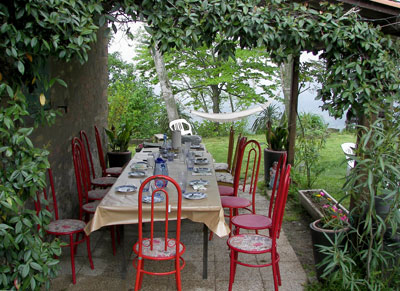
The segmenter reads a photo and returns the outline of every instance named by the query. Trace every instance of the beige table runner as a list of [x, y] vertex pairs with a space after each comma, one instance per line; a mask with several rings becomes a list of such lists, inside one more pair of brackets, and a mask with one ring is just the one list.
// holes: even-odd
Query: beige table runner
[[[145, 169], [146, 177], [138, 178], [132, 178], [128, 176], [128, 172], [132, 171], [131, 166], [139, 161], [146, 161], [148, 156], [151, 152], [158, 151], [158, 149], [145, 148], [141, 153], [136, 153], [134, 157], [126, 167], [116, 182], [98, 206], [94, 215], [85, 228], [85, 232], [88, 234], [104, 226], [123, 224], [136, 224], [138, 221], [138, 191], [131, 193], [120, 193], [115, 190], [116, 187], [123, 185], [135, 185], [139, 190], [140, 182], [153, 174], [153, 168]], [[209, 164], [200, 166], [211, 168], [213, 175], [209, 176], [195, 176], [188, 172], [188, 183], [192, 180], [200, 179], [207, 180], [209, 184], [204, 192], [207, 193], [207, 198], [199, 200], [194, 200], [182, 199], [182, 219], [187, 218], [193, 221], [204, 223], [212, 231], [221, 237], [229, 234], [229, 228], [225, 222], [223, 209], [221, 204], [220, 197], [213, 167], [212, 157], [207, 151], [198, 151], [209, 160]], [[176, 180], [180, 172], [184, 171], [186, 165], [177, 158], [173, 161], [168, 163], [169, 176]], [[169, 215], [170, 219], [176, 218], [177, 195], [175, 190], [171, 191], [172, 187], [167, 187], [170, 198], [171, 212]], [[155, 204], [155, 220], [164, 220], [165, 202]], [[144, 205], [144, 221], [149, 221], [150, 206]], [[194, 191], [190, 185], [187, 185], [186, 191]]]

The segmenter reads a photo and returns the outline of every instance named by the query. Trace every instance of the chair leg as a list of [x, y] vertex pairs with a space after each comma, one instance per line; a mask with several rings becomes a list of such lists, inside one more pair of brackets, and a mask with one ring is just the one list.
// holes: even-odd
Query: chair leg
[[235, 278], [237, 266], [238, 256], [238, 252], [234, 252], [234, 268], [233, 270], [234, 272], [233, 283]]
[[176, 283], [177, 291], [181, 291], [182, 290], [181, 283], [180, 265], [179, 257], [177, 257], [175, 263], [176, 272], [175, 275], [176, 279]]
[[271, 253], [272, 267], [273, 274], [274, 286], [274, 290], [277, 291], [278, 291], [278, 274], [276, 258], [276, 254], [274, 251]]
[[213, 233], [211, 230], [209, 236], [209, 241], [211, 241], [213, 237]]
[[116, 255], [116, 251], [115, 236], [115, 226], [110, 226], [110, 231], [112, 243], [112, 249], [114, 257]]
[[137, 269], [135, 285], [135, 291], [138, 291], [140, 287], [140, 281], [142, 266], [142, 259], [140, 258], [138, 258], [137, 265]]
[[229, 285], [229, 289], [227, 290], [231, 291], [232, 289], [233, 284], [235, 275], [235, 270], [234, 272], [235, 266], [234, 266], [235, 264], [234, 259], [235, 255], [234, 254], [234, 250], [231, 249], [230, 258], [230, 272]]
[[70, 241], [70, 256], [71, 262], [72, 276], [73, 284], [76, 284], [75, 264], [74, 255], [74, 244], [73, 235], [71, 234], [69, 235]]
[[77, 241], [78, 243], [79, 239], [81, 233], [80, 232], [76, 234], [75, 242], [74, 251], [75, 255], [77, 252], [77, 244], [78, 246]]
[[[144, 273], [142, 272], [141, 272], [139, 280], [139, 289], [141, 289], [143, 280]], [[143, 258], [142, 263], [142, 269], [144, 269], [145, 260]]]
[[229, 227], [231, 231], [230, 230], [229, 237], [231, 237], [232, 233], [232, 224], [231, 220], [233, 217], [233, 209], [231, 208], [229, 208]]
[[94, 268], [91, 252], [90, 241], [90, 237], [85, 234], [84, 234], [86, 242], [88, 255], [89, 260], [91, 268], [91, 269], [95, 269]]

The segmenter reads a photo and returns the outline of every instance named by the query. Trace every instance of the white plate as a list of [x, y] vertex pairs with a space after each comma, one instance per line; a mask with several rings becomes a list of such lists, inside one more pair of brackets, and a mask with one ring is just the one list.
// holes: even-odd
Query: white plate
[[[156, 193], [154, 196], [154, 203], [158, 203], [164, 201], [164, 196], [161, 195]], [[152, 198], [149, 194], [148, 196], [143, 196], [142, 198], [142, 202], [147, 203], [151, 203]]]
[[135, 192], [137, 189], [138, 188], [134, 185], [123, 185], [115, 187], [115, 190], [122, 193]]
[[209, 173], [212, 171], [210, 170], [212, 169], [208, 168], [196, 167], [198, 168], [194, 168], [193, 171], [193, 172], [198, 173]]
[[189, 182], [189, 185], [193, 186], [194, 185], [204, 185], [204, 186], [209, 184], [210, 183], [206, 180], [198, 179], [200, 180], [193, 180]]
[[208, 164], [208, 159], [206, 158], [196, 158], [194, 163], [198, 165], [203, 165]]
[[145, 177], [146, 175], [147, 174], [143, 171], [131, 171], [133, 172], [129, 172], [128, 175], [129, 177], [136, 178]]
[[187, 193], [183, 193], [182, 196], [187, 199], [194, 200], [198, 200], [202, 199], [207, 198], [207, 194], [202, 192], [185, 192]]

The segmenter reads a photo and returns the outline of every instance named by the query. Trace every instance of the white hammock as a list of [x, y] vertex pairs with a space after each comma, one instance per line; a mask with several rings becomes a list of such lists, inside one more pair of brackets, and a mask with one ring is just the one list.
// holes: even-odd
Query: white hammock
[[195, 115], [211, 121], [218, 122], [229, 122], [241, 119], [248, 116], [252, 115], [252, 114], [260, 112], [266, 108], [270, 102], [268, 102], [253, 108], [242, 111], [230, 113], [207, 113], [191, 110], [190, 112]]

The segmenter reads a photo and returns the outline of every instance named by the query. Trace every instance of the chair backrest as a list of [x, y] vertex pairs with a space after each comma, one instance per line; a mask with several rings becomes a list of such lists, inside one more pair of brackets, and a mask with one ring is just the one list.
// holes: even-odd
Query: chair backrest
[[88, 137], [85, 131], [81, 129], [80, 134], [80, 139], [86, 150], [86, 157], [88, 158], [88, 162], [90, 167], [90, 171], [92, 175], [92, 179], [94, 179], [96, 178], [94, 165], [90, 147], [90, 145]]
[[[171, 131], [177, 130], [181, 131], [181, 135], [193, 135], [192, 130], [192, 128], [189, 122], [188, 122], [184, 119], [176, 119], [178, 120], [174, 120], [169, 123], [169, 128], [170, 126]], [[187, 129], [184, 128], [187, 127]]]
[[355, 160], [351, 157], [355, 155], [354, 150], [356, 148], [356, 144], [354, 143], [352, 143], [348, 142], [350, 143], [345, 143], [341, 144], [341, 147], [346, 157], [347, 163], [348, 165], [347, 170], [347, 174], [348, 174], [350, 169], [354, 168], [355, 164]]
[[230, 172], [232, 164], [232, 160], [234, 144], [234, 130], [233, 126], [231, 126], [230, 131], [228, 147], [228, 151], [227, 160], [228, 169]]
[[235, 152], [231, 166], [230, 171], [233, 177], [235, 174], [235, 170], [237, 165], [239, 154], [240, 143], [242, 143], [242, 147], [244, 145], [247, 140], [247, 137], [243, 136], [243, 138], [241, 132], [238, 136], [236, 145]]
[[268, 213], [268, 217], [271, 218], [274, 205], [276, 199], [276, 195], [275, 195], [278, 189], [279, 181], [281, 181], [285, 170], [286, 168], [287, 154], [286, 152], [281, 155], [279, 159], [272, 189], [271, 194], [269, 208]]
[[[170, 177], [161, 175], [156, 175], [148, 178], [142, 183], [139, 189], [138, 200], [138, 221], [139, 243], [139, 257], [143, 256], [142, 255], [143, 229], [142, 222], [143, 224], [143, 204], [142, 200], [144, 189], [148, 187], [148, 194], [152, 196], [151, 204], [147, 204], [150, 208], [150, 236], [149, 240], [150, 248], [153, 249], [154, 237], [154, 224], [155, 220], [154, 213], [154, 199], [155, 195], [160, 195], [164, 196], [165, 214], [164, 235], [165, 243], [164, 247], [167, 251], [168, 243], [168, 232], [169, 214], [171, 211], [176, 212], [176, 232], [174, 230], [176, 243], [176, 254], [179, 255], [180, 238], [181, 220], [182, 194], [181, 189], [177, 182]], [[157, 188], [155, 180], [163, 180], [168, 181], [168, 192], [166, 187], [161, 188]], [[177, 202], [176, 209], [170, 205], [170, 201], [176, 199], [171, 199], [171, 195], [177, 195]], [[157, 213], [157, 221], [161, 217], [159, 213]], [[148, 210], [146, 206], [146, 214]], [[159, 185], [163, 183], [157, 184]]]
[[99, 160], [102, 170], [102, 175], [103, 177], [107, 176], [106, 173], [106, 164], [104, 156], [104, 154], [102, 146], [101, 137], [98, 129], [97, 126], [94, 126], [95, 131], [95, 135], [97, 147], [98, 152]]
[[279, 238], [280, 233], [283, 219], [284, 212], [288, 194], [290, 183], [290, 177], [291, 165], [289, 164], [286, 168], [279, 184], [277, 197], [276, 198], [275, 206], [273, 211], [271, 231], [271, 236], [274, 244], [277, 238]]
[[[43, 195], [43, 199], [47, 201], [46, 207], [45, 208], [54, 215], [54, 219], [57, 220], [59, 219], [58, 208], [56, 199], [54, 183], [53, 176], [51, 168], [50, 167], [47, 171], [48, 175], [49, 188], [44, 187], [42, 191]], [[41, 206], [41, 193], [39, 190], [37, 193], [37, 198], [34, 202], [36, 212], [38, 215], [42, 207]], [[51, 194], [51, 198], [50, 196], [49, 194]], [[52, 193], [47, 193], [50, 192]]]
[[88, 202], [88, 193], [91, 188], [91, 183], [89, 169], [84, 146], [80, 139], [76, 137], [74, 137], [71, 142], [72, 146], [72, 152], [76, 181], [78, 193], [80, 209], [80, 215], [79, 219], [83, 219], [83, 212], [82, 208], [84, 204]]

